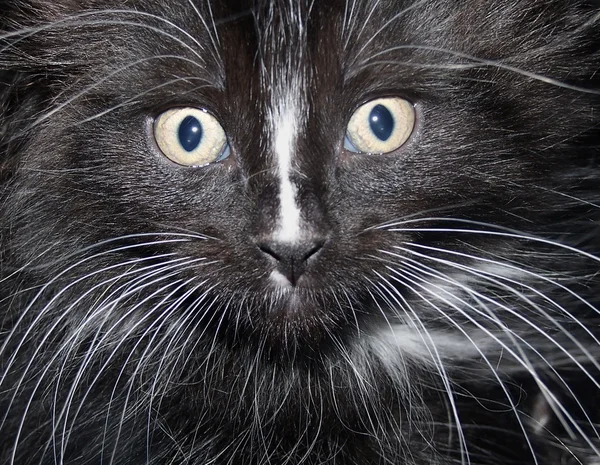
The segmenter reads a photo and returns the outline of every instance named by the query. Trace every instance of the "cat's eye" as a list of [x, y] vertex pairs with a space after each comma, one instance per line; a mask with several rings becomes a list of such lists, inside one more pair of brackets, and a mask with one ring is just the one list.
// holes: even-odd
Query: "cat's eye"
[[415, 109], [411, 103], [401, 98], [380, 98], [364, 104], [355, 111], [348, 124], [344, 143], [344, 147], [350, 151], [360, 153], [389, 153], [401, 147], [409, 138], [415, 126]]
[[163, 112], [154, 122], [154, 136], [158, 146], [165, 156], [175, 163], [185, 166], [193, 167], [205, 165], [223, 160], [229, 155], [230, 150], [226, 135], [222, 127], [216, 119], [207, 110], [192, 108], [177, 108]]

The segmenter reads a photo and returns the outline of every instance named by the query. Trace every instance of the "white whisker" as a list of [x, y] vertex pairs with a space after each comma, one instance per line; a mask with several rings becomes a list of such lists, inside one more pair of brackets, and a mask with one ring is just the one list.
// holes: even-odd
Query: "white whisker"
[[434, 364], [440, 375], [440, 380], [444, 386], [448, 401], [450, 405], [450, 409], [455, 420], [459, 439], [461, 459], [461, 464], [471, 464], [470, 459], [467, 442], [462, 429], [460, 417], [454, 396], [454, 392], [450, 378], [445, 368], [443, 361], [436, 344], [428, 330], [421, 320], [416, 312], [402, 294], [397, 291], [395, 286], [392, 285], [389, 280], [379, 273], [375, 273], [387, 286], [380, 286], [380, 289], [387, 293], [398, 306], [408, 312], [413, 317], [413, 321], [418, 329], [418, 334], [422, 339], [426, 349], [429, 353]]
[[[372, 55], [367, 59], [360, 63], [360, 69], [377, 64], [383, 65], [388, 64], [394, 64], [398, 63], [390, 60], [375, 60], [375, 58], [394, 51], [403, 50], [420, 50], [436, 52], [471, 61], [480, 66], [492, 67], [505, 70], [517, 74], [524, 76], [533, 80], [545, 83], [554, 86], [582, 93], [596, 95], [600, 95], [600, 91], [592, 88], [588, 88], [569, 84], [553, 78], [525, 70], [496, 60], [492, 60], [481, 58], [464, 53], [444, 48], [425, 45], [412, 45], [408, 44], [391, 47], [383, 51], [377, 52]], [[473, 67], [473, 65], [455, 64], [457, 65], [444, 65], [448, 68], [455, 67], [461, 69], [467, 67]], [[401, 64], [410, 66], [410, 62], [402, 61]]]

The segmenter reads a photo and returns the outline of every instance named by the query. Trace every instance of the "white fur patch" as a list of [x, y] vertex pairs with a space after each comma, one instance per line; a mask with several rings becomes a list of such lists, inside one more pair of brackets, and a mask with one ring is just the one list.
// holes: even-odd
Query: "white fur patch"
[[272, 271], [269, 277], [272, 283], [279, 289], [289, 289], [294, 286], [292, 286], [287, 278], [277, 270], [273, 270], [275, 271]]
[[369, 339], [368, 344], [371, 349], [385, 366], [397, 366], [399, 358], [407, 358], [430, 364], [436, 364], [445, 359], [454, 358], [466, 359], [479, 356], [479, 351], [475, 344], [481, 349], [483, 341], [474, 339], [472, 344], [461, 332], [455, 334], [445, 331], [428, 330], [426, 335], [423, 329], [417, 329], [411, 324], [395, 324], [390, 327], [381, 330], [375, 335]]
[[299, 115], [299, 106], [294, 97], [294, 92], [290, 90], [280, 97], [271, 116], [270, 125], [272, 129], [274, 153], [277, 161], [279, 182], [279, 202], [280, 210], [276, 237], [279, 242], [290, 243], [297, 242], [301, 234], [301, 212], [297, 202], [296, 189], [291, 180], [291, 174], [293, 167], [293, 157], [295, 153], [298, 133]]
[[481, 355], [476, 345], [486, 345], [479, 334], [471, 343], [464, 335], [451, 333], [443, 331], [429, 330], [425, 335], [422, 329], [417, 330], [411, 322], [393, 324], [388, 327], [382, 328], [374, 334], [363, 334], [357, 341], [352, 352], [352, 363], [359, 376], [366, 377], [371, 372], [374, 359], [378, 361], [385, 370], [395, 381], [398, 387], [409, 389], [413, 380], [413, 374], [411, 366], [420, 365], [425, 369], [437, 371], [442, 375], [445, 371], [447, 366], [454, 366], [453, 359], [458, 358], [476, 358]]

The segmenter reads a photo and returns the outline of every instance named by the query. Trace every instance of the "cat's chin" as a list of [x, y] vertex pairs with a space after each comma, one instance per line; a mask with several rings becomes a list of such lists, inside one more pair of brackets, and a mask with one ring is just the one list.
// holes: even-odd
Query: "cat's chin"
[[260, 345], [267, 344], [271, 350], [286, 352], [293, 347], [297, 349], [305, 348], [309, 351], [315, 350], [337, 333], [342, 327], [347, 325], [341, 308], [332, 308], [332, 296], [323, 293], [307, 287], [290, 287], [274, 289], [262, 296], [264, 300], [260, 309], [255, 308], [259, 314], [252, 321], [252, 333], [260, 339]]
[[314, 305], [307, 296], [305, 291], [292, 288], [292, 289], [283, 291], [275, 300], [275, 302], [269, 313], [276, 318], [300, 318], [315, 311]]

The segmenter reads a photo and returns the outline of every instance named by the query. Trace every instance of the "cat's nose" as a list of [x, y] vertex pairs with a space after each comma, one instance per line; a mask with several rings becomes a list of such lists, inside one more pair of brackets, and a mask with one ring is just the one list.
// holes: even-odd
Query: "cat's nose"
[[314, 237], [291, 243], [274, 241], [261, 241], [257, 243], [258, 248], [266, 255], [277, 264], [277, 271], [293, 286], [297, 285], [299, 279], [305, 272], [310, 260], [315, 258], [325, 244], [325, 239], [321, 237]]

